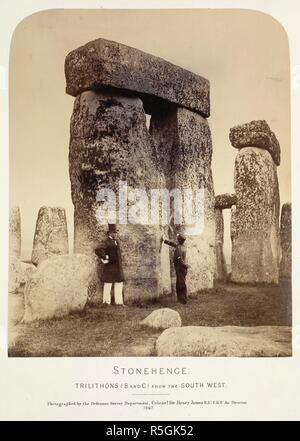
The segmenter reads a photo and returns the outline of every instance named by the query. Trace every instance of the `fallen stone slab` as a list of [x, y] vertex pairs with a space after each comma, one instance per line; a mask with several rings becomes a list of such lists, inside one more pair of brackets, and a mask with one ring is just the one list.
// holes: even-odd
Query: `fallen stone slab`
[[74, 311], [80, 311], [85, 307], [88, 297], [89, 288], [93, 280], [95, 261], [86, 255], [78, 254], [72, 255], [63, 255], [52, 257], [44, 261], [38, 266], [36, 271], [28, 281], [25, 286], [24, 297], [25, 295], [25, 312], [23, 322], [29, 322], [38, 319], [46, 319], [56, 317], [60, 317]]
[[230, 193], [225, 193], [223, 194], [222, 194], [215, 196], [215, 208], [223, 210], [224, 209], [229, 209], [234, 205], [236, 205], [237, 201], [237, 199], [236, 194]]
[[65, 61], [66, 93], [75, 96], [87, 90], [95, 90], [105, 87], [111, 87], [134, 92], [143, 100], [146, 112], [152, 114], [161, 106], [161, 99], [200, 113], [203, 117], [208, 117], [210, 113], [209, 81], [201, 76], [184, 69], [162, 59], [139, 50], [116, 42], [100, 38], [90, 42], [74, 50], [68, 54]]
[[291, 328], [283, 326], [267, 326], [245, 327], [232, 326], [216, 327], [188, 326], [184, 327], [166, 329], [158, 338], [156, 342], [156, 356], [184, 356], [207, 357], [211, 356], [220, 357], [279, 357], [292, 355], [292, 341]]
[[246, 147], [258, 147], [269, 151], [276, 165], [279, 166], [280, 164], [280, 146], [278, 141], [275, 135], [271, 130], [269, 126], [265, 120], [255, 120], [248, 123], [238, 125], [230, 129], [229, 139], [233, 147], [240, 149]]
[[9, 261], [9, 276], [8, 280], [9, 288], [9, 293], [14, 294], [20, 293], [24, 291], [25, 284], [30, 277], [36, 270], [35, 264], [28, 263], [22, 262], [19, 258], [12, 256]]
[[9, 293], [8, 300], [8, 321], [9, 327], [14, 326], [19, 323], [23, 319], [24, 313], [24, 296], [21, 292], [21, 294], [13, 294]]
[[172, 327], [181, 327], [181, 318], [178, 312], [173, 310], [169, 308], [162, 308], [154, 311], [143, 320], [141, 322], [142, 325], [147, 326], [151, 328], [158, 329], [166, 329]]

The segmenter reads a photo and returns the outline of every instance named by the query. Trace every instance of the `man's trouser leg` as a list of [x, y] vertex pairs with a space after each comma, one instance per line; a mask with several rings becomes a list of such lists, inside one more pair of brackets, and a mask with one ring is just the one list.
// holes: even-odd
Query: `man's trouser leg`
[[182, 303], [186, 303], [187, 301], [187, 297], [186, 278], [186, 273], [184, 272], [179, 271], [177, 272], [176, 273], [176, 289], [178, 301]]
[[115, 282], [114, 285], [115, 303], [116, 304], [123, 304], [123, 282]]
[[112, 283], [110, 283], [104, 282], [103, 291], [103, 303], [106, 304], [111, 304], [111, 293]]

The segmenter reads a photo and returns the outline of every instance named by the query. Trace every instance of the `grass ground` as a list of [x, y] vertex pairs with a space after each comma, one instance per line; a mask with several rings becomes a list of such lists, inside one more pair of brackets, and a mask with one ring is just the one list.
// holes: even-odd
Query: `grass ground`
[[63, 318], [18, 325], [18, 336], [9, 351], [9, 356], [21, 357], [74, 356], [145, 356], [153, 355], [154, 343], [161, 332], [143, 327], [138, 323], [154, 310], [160, 307], [170, 307], [180, 313], [182, 320], [182, 325], [215, 326], [233, 325], [238, 326], [259, 326], [266, 325], [291, 326], [291, 286], [289, 281], [284, 281], [278, 286], [250, 286], [230, 284], [217, 286], [210, 290], [205, 290], [190, 298], [187, 305], [178, 304], [174, 297], [163, 297], [156, 302], [129, 306], [125, 308], [115, 306], [91, 305], [87, 306], [84, 311]]

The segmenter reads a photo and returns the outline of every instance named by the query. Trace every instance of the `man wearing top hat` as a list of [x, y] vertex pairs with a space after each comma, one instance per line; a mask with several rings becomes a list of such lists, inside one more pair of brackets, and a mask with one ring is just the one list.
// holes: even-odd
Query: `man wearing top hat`
[[182, 234], [177, 234], [177, 243], [169, 240], [166, 240], [163, 236], [162, 239], [163, 243], [164, 243], [175, 248], [173, 259], [176, 275], [176, 288], [177, 298], [180, 303], [187, 304], [187, 295], [186, 278], [188, 267], [186, 260], [186, 248], [184, 244], [186, 237]]
[[111, 305], [111, 290], [114, 283], [115, 304], [124, 306], [123, 301], [123, 287], [124, 277], [122, 265], [122, 261], [120, 247], [117, 234], [117, 229], [115, 224], [109, 224], [106, 241], [103, 247], [97, 247], [95, 250], [96, 255], [100, 258], [103, 264], [103, 271], [101, 276], [101, 280], [104, 284], [103, 291], [103, 303]]

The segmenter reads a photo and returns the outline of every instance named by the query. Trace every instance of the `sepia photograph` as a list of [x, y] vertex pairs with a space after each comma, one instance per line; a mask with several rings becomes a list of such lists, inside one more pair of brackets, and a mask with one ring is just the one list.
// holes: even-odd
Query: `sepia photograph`
[[8, 357], [292, 357], [292, 236], [290, 74], [289, 41], [283, 25], [266, 13], [244, 9], [123, 9], [54, 9], [33, 13], [19, 23], [11, 40], [9, 74], [9, 190]]

